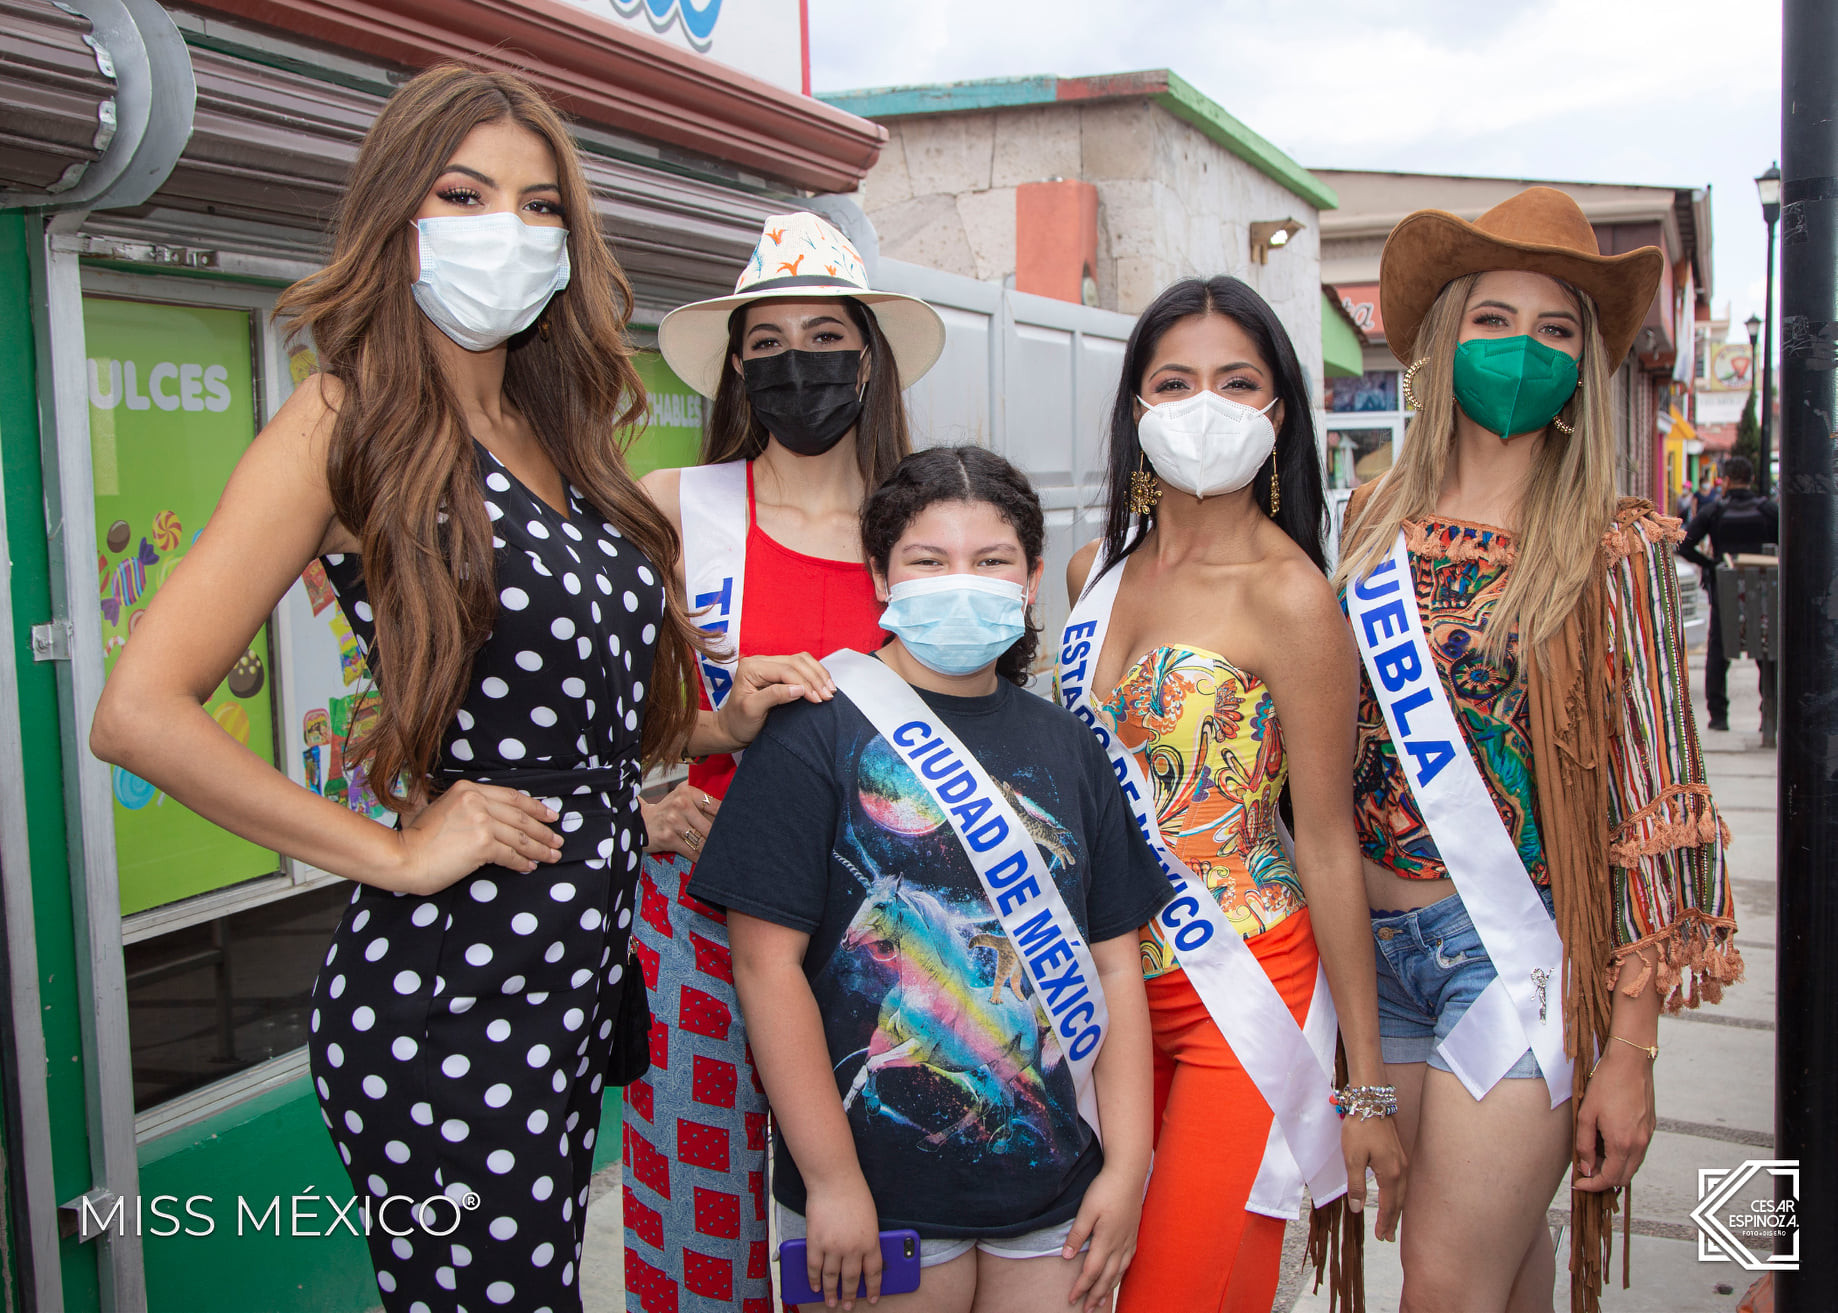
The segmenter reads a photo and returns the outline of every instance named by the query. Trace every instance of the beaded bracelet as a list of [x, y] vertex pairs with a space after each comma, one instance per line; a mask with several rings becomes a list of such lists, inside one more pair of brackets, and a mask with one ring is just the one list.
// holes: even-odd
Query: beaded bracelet
[[1359, 1116], [1362, 1120], [1394, 1116], [1398, 1110], [1395, 1086], [1351, 1086], [1334, 1090], [1329, 1100], [1343, 1119], [1351, 1113]]

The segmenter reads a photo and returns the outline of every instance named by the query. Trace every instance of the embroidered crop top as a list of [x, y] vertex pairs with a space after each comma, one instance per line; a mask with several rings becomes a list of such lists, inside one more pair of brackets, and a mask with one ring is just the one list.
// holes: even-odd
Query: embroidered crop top
[[[1503, 657], [1491, 663], [1481, 652], [1492, 611], [1505, 587], [1507, 571], [1516, 554], [1509, 534], [1491, 527], [1461, 521], [1426, 520], [1409, 527], [1409, 560], [1426, 638], [1440, 670], [1452, 710], [1504, 824], [1534, 882], [1549, 884], [1537, 819], [1528, 691], [1517, 634], [1510, 636]], [[1448, 873], [1406, 779], [1369, 680], [1362, 667], [1355, 777], [1356, 821], [1363, 855], [1388, 871], [1412, 879], [1444, 879]]]
[[[1129, 669], [1105, 707], [1123, 742], [1136, 756], [1153, 788], [1158, 826], [1172, 849], [1209, 887], [1232, 925], [1247, 937], [1266, 931], [1306, 905], [1296, 872], [1279, 839], [1277, 803], [1288, 772], [1276, 707], [1263, 683], [1217, 654], [1180, 644], [1155, 648]], [[1145, 978], [1163, 974], [1177, 967], [1174, 952], [1153, 922], [1140, 944]]]

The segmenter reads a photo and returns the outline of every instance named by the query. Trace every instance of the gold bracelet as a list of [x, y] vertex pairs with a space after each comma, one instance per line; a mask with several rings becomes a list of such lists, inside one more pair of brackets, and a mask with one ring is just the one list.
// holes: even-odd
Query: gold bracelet
[[[1608, 1038], [1611, 1042], [1618, 1041], [1633, 1047], [1647, 1056], [1650, 1062], [1656, 1062], [1659, 1049], [1656, 1043], [1651, 1046], [1640, 1045], [1633, 1041], [1620, 1036], [1612, 1035]], [[1602, 1060], [1606, 1055], [1605, 1049], [1590, 1069], [1589, 1078], [1593, 1077]]]

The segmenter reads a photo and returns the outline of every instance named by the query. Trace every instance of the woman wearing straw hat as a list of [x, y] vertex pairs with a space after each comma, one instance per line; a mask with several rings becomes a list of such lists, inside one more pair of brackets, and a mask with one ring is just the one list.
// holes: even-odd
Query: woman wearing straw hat
[[[936, 310], [914, 298], [870, 289], [860, 255], [839, 231], [812, 213], [772, 216], [732, 295], [680, 307], [660, 324], [659, 348], [674, 371], [711, 402], [699, 466], [656, 471], [641, 483], [684, 535], [683, 582], [716, 651], [700, 661], [702, 705], [717, 708], [725, 701], [737, 657], [793, 652], [823, 697], [834, 685], [810, 654], [879, 648], [885, 636], [858, 529], [861, 503], [911, 448], [901, 391], [929, 370], [944, 349], [944, 325]], [[635, 951], [653, 992], [655, 1069], [628, 1089], [625, 1152], [627, 1301], [633, 1311], [664, 1304], [680, 1309], [770, 1309], [764, 1193], [766, 1104], [749, 1056], [731, 973], [725, 915], [684, 893], [691, 868], [734, 772], [734, 757], [718, 756], [691, 763], [688, 781], [645, 812], [650, 854], [644, 865]]]
[[1409, 215], [1391, 234], [1380, 263], [1383, 317], [1417, 413], [1396, 466], [1350, 504], [1338, 579], [1364, 665], [1355, 794], [1378, 959], [1381, 1039], [1413, 1174], [1402, 1240], [1405, 1309], [1547, 1309], [1555, 1274], [1546, 1205], [1570, 1166], [1572, 1308], [1597, 1307], [1615, 1194], [1637, 1171], [1655, 1126], [1653, 1074], [1659, 1012], [1712, 1000], [1741, 975], [1721, 824], [1711, 801], [1686, 687], [1669, 545], [1679, 530], [1644, 501], [1616, 498], [1609, 384], [1643, 322], [1664, 270], [1657, 248], [1604, 257], [1582, 211], [1561, 191], [1532, 187], [1470, 222], [1433, 210]]

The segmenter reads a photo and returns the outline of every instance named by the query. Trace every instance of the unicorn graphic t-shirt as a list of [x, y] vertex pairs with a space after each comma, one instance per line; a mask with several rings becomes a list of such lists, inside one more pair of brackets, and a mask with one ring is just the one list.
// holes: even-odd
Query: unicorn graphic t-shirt
[[[704, 901], [810, 934], [804, 967], [822, 1015], [833, 1075], [883, 1228], [911, 1227], [927, 1238], [1016, 1235], [1072, 1219], [1101, 1161], [1101, 1148], [1078, 1114], [1072, 1077], [1050, 1036], [1025, 969], [945, 817], [910, 769], [845, 696], [824, 704], [795, 703], [778, 710], [746, 753], [695, 869], [689, 891]], [[990, 696], [967, 699], [919, 691], [998, 785], [1029, 833], [1087, 942], [1134, 935], [1169, 897], [1169, 885], [1126, 811], [1120, 789], [1094, 737], [1062, 708], [1005, 682]], [[775, 1150], [774, 1194], [785, 1207], [805, 1211], [805, 1185], [781, 1139]]]

